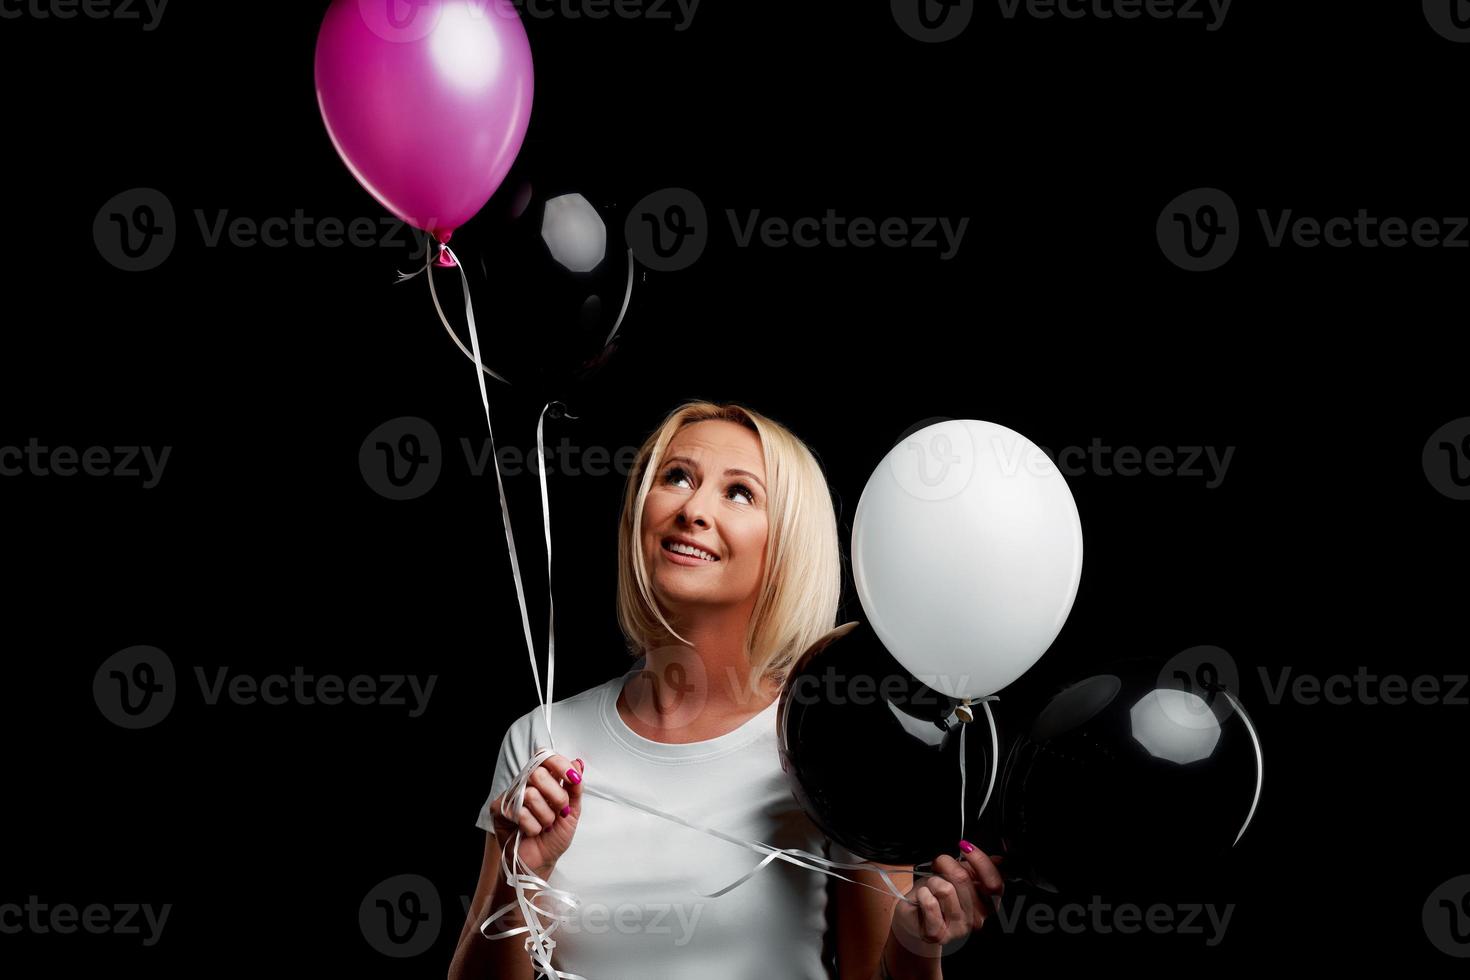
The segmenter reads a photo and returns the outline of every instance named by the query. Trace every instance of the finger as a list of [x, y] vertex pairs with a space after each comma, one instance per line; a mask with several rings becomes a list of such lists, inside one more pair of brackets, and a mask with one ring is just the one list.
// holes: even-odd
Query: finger
[[[566, 785], [573, 808], [580, 809], [582, 794], [582, 779], [573, 780], [568, 779]], [[579, 758], [573, 761], [580, 776], [585, 772], [585, 763]]]
[[939, 878], [952, 886], [956, 893], [960, 908], [959, 918], [970, 924], [971, 928], [979, 928], [983, 923], [983, 913], [979, 906], [983, 904], [976, 892], [975, 882], [976, 878], [967, 865], [948, 855], [940, 855], [932, 861], [934, 869], [943, 878]]
[[[575, 766], [572, 761], [561, 755], [555, 754], [543, 761], [541, 768], [547, 771], [558, 785], [568, 793], [569, 801], [580, 801], [581, 791], [580, 783], [581, 773], [581, 767]], [[574, 778], [569, 775], [574, 772], [578, 775]]]
[[570, 798], [568, 792], [560, 786], [547, 770], [539, 768], [532, 773], [531, 780], [548, 806], [554, 811], [560, 813], [568, 805]]
[[985, 892], [996, 897], [1004, 893], [1004, 879], [994, 862], [979, 847], [967, 852], [962, 851], [961, 859], [967, 864]]
[[492, 806], [492, 816], [499, 836], [519, 828], [525, 835], [534, 835], [540, 833], [541, 827], [532, 814], [524, 808], [517, 810], [514, 806], [514, 796], [508, 792], [498, 797]]
[[517, 810], [513, 808], [514, 799], [508, 794], [503, 798], [507, 813], [502, 813], [499, 806], [496, 806], [494, 815], [497, 828], [502, 829], [508, 834], [518, 828], [526, 836], [534, 836], [540, 833], [542, 828], [539, 822], [530, 811], [523, 807]]
[[553, 811], [543, 798], [539, 790], [528, 785], [526, 789], [524, 800], [524, 809], [529, 810], [542, 827], [549, 827], [554, 821]]
[[[958, 887], [946, 877], [933, 877], [926, 882], [926, 886], [938, 901], [942, 911], [944, 926], [942, 935], [948, 935], [950, 924], [957, 925], [973, 922], [970, 911], [966, 908]], [[965, 890], [973, 891], [972, 887], [966, 882]]]
[[937, 900], [926, 885], [915, 890], [914, 897], [920, 908], [923, 937], [929, 943], [941, 943], [944, 933], [944, 918], [942, 910]]

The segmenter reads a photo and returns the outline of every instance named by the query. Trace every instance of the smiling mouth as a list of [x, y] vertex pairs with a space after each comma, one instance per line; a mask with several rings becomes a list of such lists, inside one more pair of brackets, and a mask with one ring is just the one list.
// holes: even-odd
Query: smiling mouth
[[691, 559], [701, 560], [711, 563], [719, 561], [719, 558], [699, 549], [693, 549], [683, 544], [676, 546], [673, 542], [665, 541], [661, 543], [661, 548], [665, 551], [678, 556]]

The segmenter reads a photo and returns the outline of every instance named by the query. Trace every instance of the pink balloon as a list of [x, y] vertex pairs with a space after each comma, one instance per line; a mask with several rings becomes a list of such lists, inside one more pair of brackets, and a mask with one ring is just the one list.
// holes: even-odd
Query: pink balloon
[[322, 117], [333, 143], [355, 178], [391, 213], [442, 242], [480, 210], [502, 182], [520, 150], [531, 115], [534, 73], [529, 42], [518, 12], [509, 0], [333, 0], [320, 29], [315, 56], [316, 89]]

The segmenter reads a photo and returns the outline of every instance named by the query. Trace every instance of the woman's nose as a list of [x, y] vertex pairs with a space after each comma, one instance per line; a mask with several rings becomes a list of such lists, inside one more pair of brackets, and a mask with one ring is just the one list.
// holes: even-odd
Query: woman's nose
[[680, 512], [680, 519], [687, 524], [692, 524], [702, 527], [708, 527], [704, 495], [702, 491], [692, 495], [687, 499]]

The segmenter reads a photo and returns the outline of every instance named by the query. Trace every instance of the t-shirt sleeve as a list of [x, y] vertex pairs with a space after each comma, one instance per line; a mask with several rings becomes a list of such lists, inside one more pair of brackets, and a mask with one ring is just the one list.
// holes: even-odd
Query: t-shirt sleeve
[[482, 830], [491, 831], [494, 827], [490, 804], [510, 786], [529, 758], [526, 752], [526, 720], [524, 716], [509, 726], [501, 741], [492, 777], [489, 793], [481, 808], [475, 825]]

